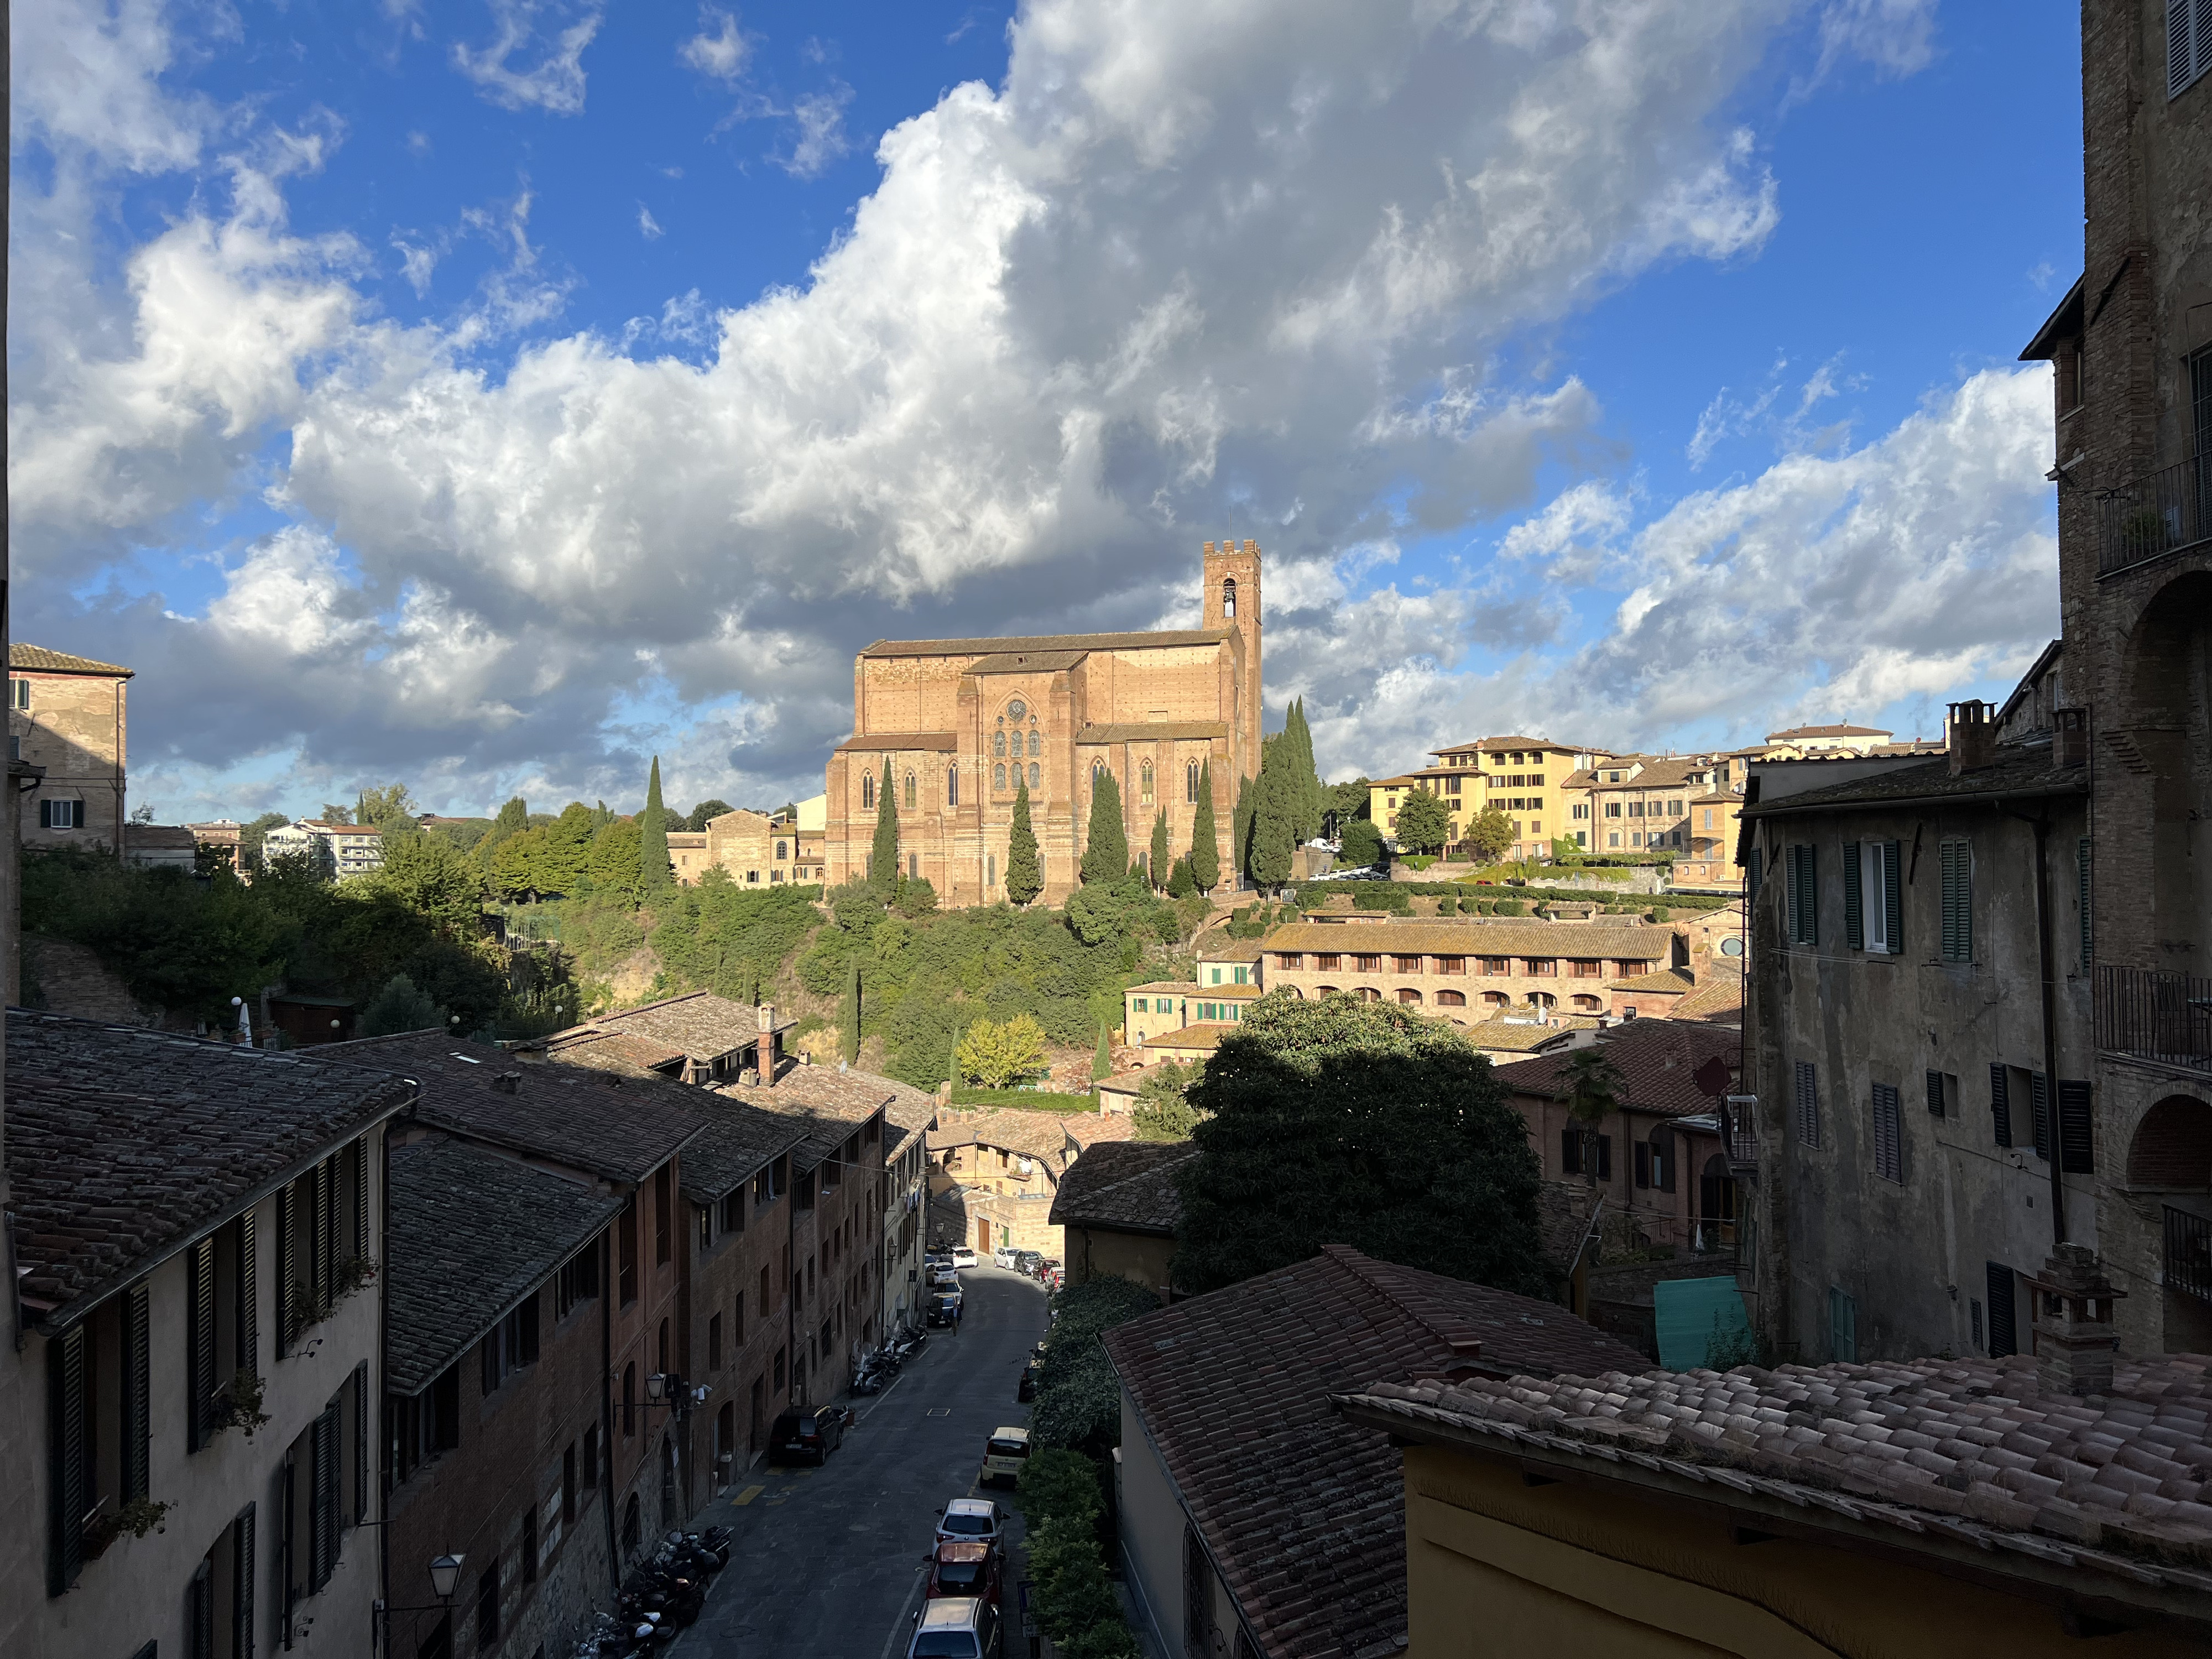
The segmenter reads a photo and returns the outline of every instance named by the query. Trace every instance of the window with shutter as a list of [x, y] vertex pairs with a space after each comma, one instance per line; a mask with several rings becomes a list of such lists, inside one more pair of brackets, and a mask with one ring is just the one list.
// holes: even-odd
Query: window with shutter
[[2061, 1079], [2057, 1085], [2057, 1142], [2063, 1173], [2087, 1175], [2095, 1173], [2091, 1085], [2087, 1081]]
[[1988, 1310], [1988, 1354], [1993, 1358], [2003, 1358], [2017, 1352], [2014, 1307], [2014, 1273], [2008, 1267], [1992, 1261], [1985, 1264]]
[[2006, 1067], [2000, 1062], [1993, 1062], [1990, 1066], [1992, 1115], [1995, 1145], [2008, 1148], [2013, 1145], [2010, 1114], [2008, 1082]]
[[198, 1565], [187, 1587], [186, 1644], [191, 1659], [216, 1659], [214, 1650], [215, 1622], [215, 1595], [211, 1561], [204, 1559]]
[[1796, 1134], [1801, 1145], [1817, 1149], [1820, 1143], [1816, 1066], [1812, 1062], [1801, 1060], [1795, 1063], [1794, 1078], [1794, 1109]]
[[1832, 1287], [1829, 1294], [1830, 1310], [1831, 1358], [1838, 1363], [1851, 1363], [1856, 1361], [1855, 1299], [1839, 1288]]
[[149, 1495], [150, 1468], [150, 1287], [142, 1283], [125, 1292], [122, 1313], [123, 1333], [121, 1498], [125, 1503]]
[[2092, 890], [2092, 842], [2085, 836], [2079, 842], [2077, 848], [2077, 869], [2080, 963], [2086, 972], [2093, 963]]
[[1902, 847], [1899, 842], [1891, 841], [1881, 844], [1880, 850], [1882, 891], [1881, 908], [1882, 949], [1893, 955], [1902, 953]]
[[254, 1212], [249, 1209], [238, 1218], [235, 1261], [234, 1369], [258, 1376], [258, 1249]]
[[2212, 4], [2206, 0], [2166, 0], [2166, 83], [2169, 100], [2178, 97], [2212, 69]]
[[1786, 849], [1786, 877], [1787, 933], [1791, 943], [1811, 945], [1818, 944], [1816, 848], [1810, 844], [1790, 844]]
[[312, 1193], [313, 1212], [312, 1241], [313, 1257], [309, 1281], [315, 1307], [326, 1308], [332, 1298], [335, 1237], [335, 1172], [333, 1160], [326, 1158], [316, 1165], [313, 1175]]
[[1595, 1137], [1595, 1177], [1601, 1181], [1610, 1179], [1610, 1161], [1611, 1135], [1599, 1134]]
[[351, 1518], [357, 1522], [368, 1520], [370, 1514], [371, 1472], [369, 1443], [370, 1397], [368, 1361], [358, 1363], [353, 1376], [352, 1405], [354, 1435], [354, 1501]]
[[1633, 1185], [1638, 1188], [1647, 1188], [1651, 1185], [1650, 1149], [1647, 1144], [1638, 1142], [1634, 1145], [1632, 1176]]
[[1872, 1085], [1872, 1123], [1875, 1174], [1881, 1178], [1902, 1184], [1901, 1115], [1899, 1091], [1894, 1086], [1876, 1083]]
[[87, 1502], [84, 1330], [75, 1325], [49, 1342], [50, 1460], [49, 1595], [60, 1595], [76, 1582], [82, 1565], [83, 1520]]
[[233, 1659], [253, 1659], [254, 1580], [257, 1569], [255, 1533], [256, 1507], [249, 1502], [235, 1519], [232, 1528], [233, 1568], [232, 1583], [233, 1622]]
[[1561, 1168], [1563, 1173], [1570, 1175], [1581, 1174], [1583, 1170], [1582, 1150], [1583, 1137], [1579, 1131], [1571, 1127], [1561, 1131]]
[[327, 1584], [335, 1568], [339, 1514], [338, 1410], [335, 1401], [313, 1422], [310, 1438], [309, 1590], [319, 1591]]
[[2033, 1149], [2037, 1156], [2047, 1159], [2052, 1155], [2053, 1146], [2049, 1107], [2049, 1097], [2046, 1076], [2039, 1073], [2030, 1073], [2028, 1076], [2033, 1133]]
[[1864, 907], [1866, 896], [1862, 865], [1862, 845], [1857, 842], [1845, 842], [1843, 848], [1843, 870], [1844, 890], [1844, 925], [1846, 946], [1853, 950], [1867, 949]]
[[1943, 1073], [1935, 1070], [1929, 1070], [1925, 1073], [1928, 1109], [1931, 1115], [1940, 1117], [1946, 1115], [1946, 1091]]
[[369, 1183], [368, 1141], [366, 1135], [356, 1139], [351, 1148], [353, 1213], [349, 1254], [358, 1259], [366, 1259], [370, 1252]]
[[1972, 961], [1972, 890], [1971, 843], [1961, 839], [1942, 842], [1940, 852], [1941, 888], [1941, 957], [1946, 962], [1965, 963]]
[[216, 1385], [216, 1242], [210, 1237], [192, 1246], [186, 1256], [188, 1285], [185, 1421], [188, 1450], [197, 1453], [208, 1441], [209, 1403]]
[[296, 1182], [280, 1188], [276, 1199], [274, 1302], [275, 1354], [279, 1359], [287, 1356], [295, 1334], [291, 1291], [295, 1279], [297, 1263], [297, 1218]]

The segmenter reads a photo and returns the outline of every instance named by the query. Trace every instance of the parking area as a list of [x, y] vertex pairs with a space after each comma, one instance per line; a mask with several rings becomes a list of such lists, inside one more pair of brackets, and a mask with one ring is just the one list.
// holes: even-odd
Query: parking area
[[[1046, 1328], [1045, 1294], [1034, 1281], [986, 1266], [962, 1272], [966, 1307], [957, 1330], [933, 1330], [927, 1346], [882, 1395], [848, 1401], [860, 1419], [821, 1468], [757, 1466], [697, 1516], [697, 1524], [725, 1524], [732, 1529], [731, 1564], [718, 1577], [702, 1617], [670, 1650], [673, 1659], [875, 1659], [900, 1653], [919, 1597], [939, 1509], [951, 1498], [994, 1496], [1010, 1510], [1012, 1493], [1002, 1487], [979, 1493], [975, 1483], [992, 1430], [1027, 1420], [1014, 1395], [1024, 1359]], [[1007, 1602], [1008, 1659], [1023, 1655], [1018, 1598], [1020, 1522], [1013, 1516]]]

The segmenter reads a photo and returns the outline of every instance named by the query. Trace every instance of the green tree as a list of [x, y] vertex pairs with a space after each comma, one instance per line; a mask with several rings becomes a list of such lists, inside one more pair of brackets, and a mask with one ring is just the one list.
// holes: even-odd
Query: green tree
[[[1239, 776], [1237, 796], [1232, 811], [1231, 862], [1228, 875], [1249, 877], [1250, 872], [1250, 846], [1254, 813], [1255, 779], [1248, 776]], [[1261, 769], [1265, 772], [1267, 750], [1273, 738], [1263, 740]]]
[[1346, 1243], [1376, 1258], [1531, 1295], [1547, 1295], [1553, 1281], [1538, 1239], [1536, 1201], [1541, 1171], [1523, 1123], [1483, 1056], [1454, 1028], [1388, 1003], [1364, 1003], [1339, 994], [1310, 1001], [1273, 994], [1253, 1004], [1210, 1059], [1188, 1099], [1202, 1117], [1192, 1133], [1200, 1155], [1186, 1171], [1175, 1283], [1198, 1293], [1308, 1259], [1325, 1243]]
[[1269, 749], [1253, 793], [1247, 869], [1250, 878], [1264, 888], [1276, 890], [1290, 879], [1296, 842], [1296, 816], [1300, 807], [1294, 748], [1284, 736]]
[[1324, 809], [1336, 818], [1339, 834], [1353, 819], [1369, 819], [1371, 799], [1371, 781], [1363, 775], [1349, 781], [1324, 786]]
[[1118, 883], [1126, 878], [1130, 860], [1118, 784], [1110, 770], [1102, 769], [1092, 772], [1092, 792], [1085, 848], [1080, 868], [1081, 878], [1085, 884]]
[[1431, 854], [1441, 852], [1450, 837], [1449, 810], [1440, 798], [1423, 787], [1412, 790], [1399, 809], [1395, 832], [1399, 848], [1407, 853]]
[[1150, 840], [1147, 872], [1152, 885], [1156, 889], [1164, 889], [1168, 883], [1172, 858], [1167, 813], [1163, 806], [1157, 813]]
[[895, 908], [899, 915], [908, 919], [915, 919], [931, 914], [938, 908], [939, 900], [933, 883], [926, 878], [911, 878], [901, 881]]
[[641, 897], [641, 829], [636, 818], [615, 817], [601, 824], [592, 838], [588, 865], [594, 895], [601, 900], [634, 909]]
[[1033, 1438], [1040, 1447], [1078, 1449], [1103, 1458], [1120, 1439], [1120, 1389], [1100, 1340], [1105, 1331], [1158, 1309], [1160, 1298], [1146, 1288], [1118, 1275], [1101, 1275], [1055, 1294], [1052, 1301], [1055, 1317], [1036, 1379], [1036, 1397], [1032, 1419]]
[[974, 1022], [962, 1036], [955, 1049], [955, 1064], [960, 1075], [986, 1088], [998, 1089], [1043, 1071], [1047, 1064], [1044, 1030], [1032, 1015], [1022, 1013], [1001, 1024], [981, 1018]]
[[1601, 1044], [1574, 1049], [1567, 1057], [1565, 1070], [1560, 1079], [1560, 1087], [1555, 1097], [1577, 1122], [1595, 1126], [1608, 1114], [1621, 1109], [1626, 1089], [1626, 1079]]
[[1188, 1100], [1188, 1089], [1203, 1075], [1203, 1064], [1167, 1061], [1147, 1068], [1140, 1085], [1139, 1100], [1131, 1115], [1139, 1139], [1150, 1141], [1174, 1141], [1189, 1139], [1199, 1116]]
[[376, 826], [388, 842], [393, 837], [418, 832], [417, 807], [404, 782], [385, 786], [366, 786], [360, 791], [354, 819], [356, 823]]
[[325, 803], [320, 809], [319, 818], [324, 823], [337, 825], [348, 825], [353, 823], [352, 809], [338, 804]]
[[258, 871], [262, 866], [264, 838], [269, 830], [291, 822], [285, 813], [272, 811], [258, 815], [241, 826], [240, 855], [241, 872]]
[[1193, 830], [1193, 842], [1188, 860], [1192, 878], [1199, 892], [1211, 892], [1221, 878], [1210, 758], [1202, 765]]
[[1103, 1080], [1112, 1075], [1112, 1047], [1108, 1028], [1103, 1024], [1100, 1028], [1097, 1045], [1093, 1056], [1091, 1071], [1091, 1080], [1095, 1082]]
[[592, 811], [580, 801], [569, 803], [556, 820], [535, 831], [542, 838], [538, 855], [536, 887], [541, 891], [572, 897], [582, 892], [589, 869], [594, 830]]
[[674, 884], [666, 841], [666, 817], [663, 802], [657, 754], [651, 763], [645, 808], [640, 818], [640, 880], [642, 895], [648, 902], [666, 892]]
[[845, 995], [840, 1012], [842, 1057], [849, 1065], [858, 1061], [861, 1041], [861, 974], [859, 957], [855, 956], [849, 962]]
[[891, 766], [888, 757], [884, 760], [876, 808], [877, 815], [866, 878], [879, 900], [887, 904], [896, 896], [899, 878], [899, 823]]
[[542, 874], [541, 865], [546, 836], [544, 826], [533, 826], [501, 841], [489, 859], [492, 886], [504, 897], [519, 900], [553, 890]]
[[684, 821], [684, 828], [694, 832], [703, 831], [713, 818], [724, 815], [734, 810], [728, 803], [715, 798], [696, 804]]
[[428, 919], [441, 938], [471, 939], [477, 935], [487, 884], [482, 870], [471, 860], [445, 840], [417, 833], [386, 842], [381, 867], [360, 879], [370, 889], [388, 893], [416, 914]]
[[1026, 907], [1036, 899], [1043, 888], [1037, 844], [1031, 825], [1030, 802], [1025, 784], [1018, 788], [1013, 805], [1008, 846], [1005, 884], [1008, 899], [1017, 906]]
[[1340, 842], [1340, 860], [1346, 868], [1364, 868], [1385, 865], [1387, 852], [1381, 832], [1371, 821], [1359, 817], [1342, 824]]
[[1192, 873], [1190, 857], [1187, 856], [1175, 860], [1166, 890], [1170, 896], [1178, 900], [1190, 897], [1199, 890]]
[[[1512, 819], [1497, 806], [1489, 806], [1463, 822], [1461, 836], [1483, 862], [1491, 862], [1499, 858], [1514, 842], [1516, 834]], [[1401, 812], [1401, 840], [1404, 817]]]
[[429, 996], [419, 989], [407, 975], [395, 975], [370, 1002], [362, 1015], [360, 1036], [374, 1036], [447, 1027], [447, 1016]]
[[518, 793], [503, 804], [493, 822], [493, 827], [480, 847], [481, 852], [487, 859], [500, 843], [528, 828], [530, 817], [525, 799]]
[[1310, 732], [1301, 696], [1291, 704], [1283, 736], [1288, 753], [1293, 812], [1292, 822], [1296, 842], [1302, 843], [1321, 835], [1327, 803], [1326, 789], [1317, 773]]

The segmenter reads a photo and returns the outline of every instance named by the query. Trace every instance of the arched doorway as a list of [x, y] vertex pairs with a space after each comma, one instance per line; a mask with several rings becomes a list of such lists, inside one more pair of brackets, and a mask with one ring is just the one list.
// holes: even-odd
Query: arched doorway
[[2197, 1097], [2177, 1094], [2160, 1098], [2143, 1115], [2130, 1139], [2126, 1163], [2127, 1182], [2148, 1218], [2154, 1213], [2159, 1224], [2161, 1346], [2165, 1352], [2202, 1352], [2212, 1346], [2212, 1103]]

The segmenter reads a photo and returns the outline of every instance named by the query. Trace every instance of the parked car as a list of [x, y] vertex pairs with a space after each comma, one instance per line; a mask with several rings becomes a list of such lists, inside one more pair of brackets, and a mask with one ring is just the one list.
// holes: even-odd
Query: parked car
[[931, 1564], [925, 1599], [968, 1595], [1003, 1607], [1001, 1551], [996, 1543], [960, 1540], [939, 1542], [927, 1560]]
[[972, 1248], [962, 1246], [954, 1248], [951, 1253], [951, 1265], [957, 1269], [974, 1268], [979, 1263], [975, 1251]]
[[1017, 1389], [1017, 1403], [1031, 1403], [1035, 1398], [1038, 1365], [1033, 1361], [1024, 1364]]
[[1001, 1659], [1003, 1631], [998, 1611], [990, 1602], [974, 1597], [949, 1597], [925, 1601], [915, 1620], [915, 1628], [906, 1652], [908, 1659]]
[[1009, 1486], [1017, 1485], [1030, 1453], [1030, 1430], [1024, 1427], [1000, 1426], [988, 1439], [978, 1485], [988, 1485], [997, 1480]]
[[975, 1498], [963, 1498], [951, 1500], [939, 1513], [936, 1532], [937, 1540], [981, 1541], [996, 1543], [1000, 1540], [1001, 1513], [995, 1499]]
[[994, 1250], [994, 1267], [1002, 1269], [1012, 1270], [1015, 1267], [1018, 1253], [1013, 1247], [1002, 1243]]
[[1040, 1280], [1048, 1290], [1056, 1291], [1060, 1286], [1064, 1277], [1062, 1265], [1057, 1259], [1046, 1258], [1040, 1265], [1038, 1274]]
[[843, 1408], [828, 1407], [781, 1413], [774, 1422], [769, 1441], [770, 1455], [777, 1461], [810, 1461], [818, 1465], [825, 1463], [829, 1454], [839, 1446], [849, 1415]]
[[948, 1327], [956, 1323], [957, 1311], [963, 1299], [959, 1292], [956, 1290], [940, 1292], [931, 1297], [927, 1305], [926, 1317], [928, 1326]]
[[957, 1289], [959, 1284], [957, 1271], [949, 1266], [932, 1267], [927, 1273], [927, 1285], [932, 1291]]
[[1041, 1253], [1031, 1250], [1021, 1250], [1017, 1253], [1016, 1270], [1027, 1275], [1035, 1276], [1043, 1260]]

